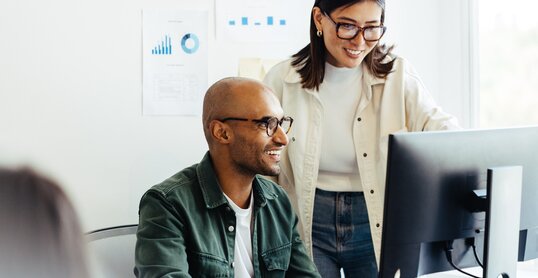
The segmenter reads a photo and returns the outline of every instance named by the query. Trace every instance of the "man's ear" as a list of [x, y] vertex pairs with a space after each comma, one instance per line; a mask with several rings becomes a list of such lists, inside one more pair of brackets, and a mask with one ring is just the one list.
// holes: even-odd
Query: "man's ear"
[[215, 141], [216, 141], [223, 144], [228, 144], [231, 138], [232, 134], [231, 129], [224, 123], [220, 121], [214, 120], [212, 121], [211, 121], [209, 126], [210, 132]]

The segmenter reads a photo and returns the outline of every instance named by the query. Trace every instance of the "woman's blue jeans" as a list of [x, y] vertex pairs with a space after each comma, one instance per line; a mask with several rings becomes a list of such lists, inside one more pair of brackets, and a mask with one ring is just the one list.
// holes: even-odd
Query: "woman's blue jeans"
[[312, 232], [314, 261], [322, 277], [327, 278], [340, 277], [341, 268], [343, 270], [345, 277], [373, 278], [377, 277], [377, 268], [364, 196], [362, 192], [334, 192], [317, 189], [316, 191]]

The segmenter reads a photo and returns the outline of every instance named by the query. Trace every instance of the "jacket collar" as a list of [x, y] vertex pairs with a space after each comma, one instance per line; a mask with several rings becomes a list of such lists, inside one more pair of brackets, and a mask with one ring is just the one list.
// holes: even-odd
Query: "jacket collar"
[[[212, 209], [228, 203], [220, 186], [214, 169], [209, 151], [208, 151], [196, 168], [199, 183], [205, 204], [207, 209]], [[268, 182], [262, 182], [260, 177], [256, 176], [253, 181], [253, 189], [254, 203], [256, 207], [262, 207], [266, 205], [268, 199], [273, 199], [278, 196], [274, 190], [274, 189], [268, 186]]]
[[368, 86], [371, 86], [385, 83], [386, 79], [382, 78], [379, 78], [372, 74], [371, 73], [365, 64], [364, 63], [362, 64], [363, 70], [363, 76], [364, 80]]

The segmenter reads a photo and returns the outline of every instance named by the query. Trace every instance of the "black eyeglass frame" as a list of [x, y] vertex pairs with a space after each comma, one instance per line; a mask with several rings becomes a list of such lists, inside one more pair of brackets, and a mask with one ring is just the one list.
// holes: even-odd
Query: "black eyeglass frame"
[[[324, 15], [330, 19], [336, 26], [336, 34], [338, 38], [345, 40], [352, 40], [357, 37], [357, 35], [361, 33], [363, 38], [366, 42], [374, 42], [378, 41], [382, 38], [386, 31], [387, 27], [383, 25], [375, 26], [371, 26], [361, 27], [351, 23], [342, 23], [334, 21], [325, 11], [322, 11]], [[345, 38], [341, 37], [340, 36], [338, 31], [341, 25], [352, 25], [358, 28], [356, 34], [349, 38]], [[381, 28], [382, 32], [379, 38], [374, 40], [367, 39], [365, 36], [365, 31], [371, 29], [375, 29], [377, 28]]]
[[[289, 127], [285, 130], [283, 129], [286, 135], [291, 129], [291, 127], [293, 123], [293, 118], [289, 116], [286, 116], [281, 119], [279, 119], [276, 117], [265, 117], [261, 119], [250, 119], [233, 117], [229, 117], [218, 120], [222, 122], [233, 120], [238, 121], [249, 121], [260, 124], [264, 124], [265, 125], [266, 133], [269, 137], [272, 137], [276, 132], [279, 125], [282, 129], [282, 125], [284, 121], [288, 121], [290, 122]], [[270, 130], [270, 122], [276, 120], [277, 126], [276, 124], [275, 127]]]

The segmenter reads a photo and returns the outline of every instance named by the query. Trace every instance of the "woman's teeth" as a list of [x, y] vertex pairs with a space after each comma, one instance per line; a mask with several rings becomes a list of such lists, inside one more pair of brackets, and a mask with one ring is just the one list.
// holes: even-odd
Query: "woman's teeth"
[[355, 50], [349, 49], [345, 49], [347, 52], [353, 55], [358, 55], [362, 53], [362, 50]]

